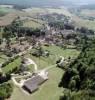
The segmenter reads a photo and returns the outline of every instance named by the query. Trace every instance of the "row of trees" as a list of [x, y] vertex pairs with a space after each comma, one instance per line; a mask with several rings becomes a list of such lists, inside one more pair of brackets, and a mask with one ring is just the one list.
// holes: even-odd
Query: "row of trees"
[[13, 91], [13, 84], [10, 82], [8, 81], [11, 79], [11, 75], [9, 73], [5, 74], [2, 72], [0, 72], [0, 100], [4, 100], [10, 97]]
[[51, 27], [57, 28], [61, 30], [65, 30], [63, 29], [70, 30], [74, 30], [75, 28], [75, 26], [69, 23], [64, 23], [64, 21], [62, 22], [63, 21], [59, 22], [61, 21], [57, 21], [55, 22], [50, 22], [49, 25]]
[[73, 30], [77, 32], [83, 33], [89, 35], [93, 35], [94, 33], [94, 31], [85, 27], [78, 28], [74, 25], [71, 23], [65, 23], [61, 21], [62, 22], [59, 21], [55, 21], [57, 22], [50, 22], [49, 25], [50, 27], [54, 27], [56, 29], [57, 28], [61, 30], [65, 30], [63, 29], [69, 30]]

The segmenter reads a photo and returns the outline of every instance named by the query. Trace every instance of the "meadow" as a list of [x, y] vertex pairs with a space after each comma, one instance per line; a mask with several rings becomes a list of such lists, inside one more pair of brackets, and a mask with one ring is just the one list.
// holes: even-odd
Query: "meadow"
[[[48, 69], [49, 75], [49, 80], [45, 82], [41, 87], [40, 85], [40, 89], [34, 93], [29, 95], [30, 94], [23, 93], [25, 92], [21, 91], [23, 90], [15, 86], [14, 91], [10, 99], [8, 100], [18, 100], [20, 97], [20, 100], [32, 100], [30, 99], [37, 100], [58, 100], [59, 98], [63, 93], [61, 92], [64, 90], [58, 87], [58, 83], [59, 83], [64, 72], [63, 70], [58, 68], [55, 65], [55, 67], [49, 70]], [[67, 49], [65, 50], [57, 46], [53, 46], [45, 47], [46, 46], [42, 47], [46, 50], [50, 51], [51, 54], [50, 57], [46, 58], [45, 57], [41, 57], [40, 59], [31, 55], [32, 54], [28, 54], [25, 56], [29, 57], [34, 60], [37, 65], [38, 65], [38, 69], [41, 70], [39, 69], [43, 69], [55, 64], [57, 59], [61, 56], [65, 56], [63, 57], [68, 58], [70, 55], [70, 57], [74, 57], [74, 58], [78, 56], [80, 52], [74, 49]], [[32, 52], [31, 50], [30, 52]], [[11, 65], [10, 67], [12, 67]]]
[[91, 21], [86, 19], [83, 19], [77, 16], [73, 15], [72, 18], [72, 19], [75, 23], [76, 26], [81, 27], [85, 27], [89, 29], [95, 30], [95, 21]]

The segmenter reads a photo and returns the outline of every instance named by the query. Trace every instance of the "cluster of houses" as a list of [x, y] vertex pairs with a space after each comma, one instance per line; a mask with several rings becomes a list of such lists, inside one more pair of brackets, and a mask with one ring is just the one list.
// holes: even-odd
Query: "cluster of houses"
[[[47, 25], [46, 28], [45, 32], [46, 32], [47, 35], [44, 37], [44, 39], [39, 38], [38, 40], [34, 39], [36, 42], [36, 47], [38, 42], [45, 44], [47, 43], [52, 44], [62, 43], [62, 39], [61, 35], [63, 34], [65, 38], [65, 35], [72, 34], [75, 32], [71, 30], [62, 30], [56, 29]], [[30, 93], [32, 93], [40, 88], [38, 87], [47, 80], [48, 80], [48, 72], [46, 70], [42, 70], [40, 71], [36, 73], [35, 73], [29, 77], [29, 78], [25, 80], [22, 86], [22, 88]], [[25, 51], [30, 47], [30, 43], [26, 40], [22, 38], [23, 39], [21, 39], [17, 41], [15, 42], [17, 43], [10, 44], [10, 51], [11, 51], [17, 54], [21, 52]], [[22, 61], [24, 61], [21, 67], [21, 70], [27, 70], [27, 65], [32, 62], [29, 62], [29, 59], [25, 59]], [[48, 51], [44, 51], [42, 54], [42, 56], [49, 56], [49, 52]], [[3, 22], [0, 21], [1, 28], [3, 25], [4, 27]], [[6, 23], [9, 24], [9, 23], [10, 22]], [[5, 50], [5, 49], [6, 48], [2, 49]], [[10, 16], [9, 14], [8, 17]], [[4, 19], [6, 19], [5, 17]], [[63, 58], [62, 60], [64, 60]], [[32, 37], [31, 38], [32, 40]], [[4, 48], [4, 45], [3, 46]]]
[[61, 30], [53, 28], [47, 28], [47, 32], [46, 30], [47, 34], [45, 37], [45, 40], [43, 40], [47, 43], [52, 44], [63, 44], [63, 41], [65, 44], [65, 39], [67, 42], [67, 38], [70, 40], [68, 42], [73, 44], [75, 41], [75, 39], [73, 38], [69, 39], [68, 37], [75, 34], [76, 34], [74, 30]]
[[[1, 48], [0, 49], [0, 50], [5, 52], [7, 50], [8, 53], [8, 50], [11, 51], [11, 52], [16, 53], [16, 54], [24, 51], [27, 50], [30, 47], [30, 45], [28, 41], [23, 40], [21, 41], [22, 38], [19, 40], [14, 42], [14, 43], [12, 43], [11, 42], [8, 44], [6, 43], [6, 41], [5, 41], [0, 45]], [[8, 47], [8, 50], [7, 50]], [[20, 41], [21, 41], [21, 42]]]
[[22, 42], [21, 44], [17, 44], [19, 43], [11, 45], [11, 49], [16, 51], [17, 53], [22, 52], [28, 49], [30, 46], [28, 42]]

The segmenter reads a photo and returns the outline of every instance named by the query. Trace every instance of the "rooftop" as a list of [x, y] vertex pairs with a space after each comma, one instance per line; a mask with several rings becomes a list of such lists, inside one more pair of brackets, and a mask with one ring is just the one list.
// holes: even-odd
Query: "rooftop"
[[32, 93], [37, 90], [38, 90], [39, 86], [40, 85], [46, 81], [47, 79], [48, 78], [44, 78], [44, 77], [40, 75], [37, 75], [33, 77], [28, 80], [24, 83], [23, 88], [30, 93]]

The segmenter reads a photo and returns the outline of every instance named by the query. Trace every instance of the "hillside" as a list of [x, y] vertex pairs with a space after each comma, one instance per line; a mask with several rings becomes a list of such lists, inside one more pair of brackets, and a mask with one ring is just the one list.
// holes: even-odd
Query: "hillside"
[[66, 94], [62, 97], [62, 100], [64, 100], [63, 98], [69, 98], [71, 100], [88, 100], [89, 97], [89, 100], [95, 100], [95, 76], [94, 78], [95, 74], [95, 59], [94, 61], [95, 57], [95, 39], [90, 39], [92, 40], [85, 41], [84, 47], [83, 47], [82, 51], [79, 56], [75, 61], [70, 64], [69, 68], [68, 68], [63, 76], [63, 77], [59, 85], [59, 86], [63, 86], [62, 87], [70, 90], [69, 93], [66, 93], [66, 91], [63, 93]]

